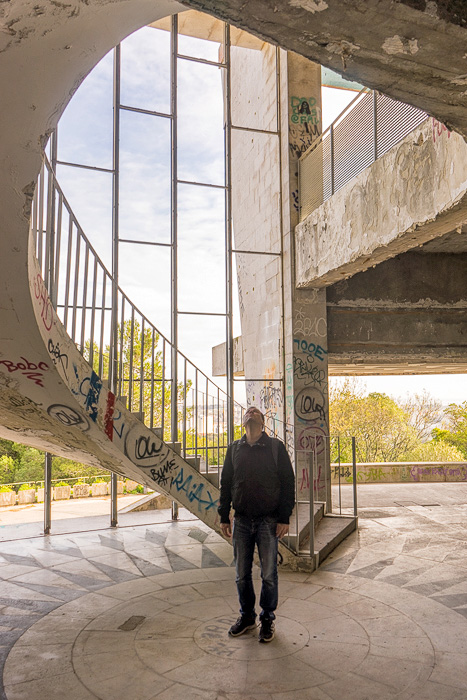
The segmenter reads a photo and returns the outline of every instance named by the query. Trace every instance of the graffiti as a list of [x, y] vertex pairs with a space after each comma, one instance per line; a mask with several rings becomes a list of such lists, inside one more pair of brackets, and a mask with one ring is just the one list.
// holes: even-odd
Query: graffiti
[[318, 420], [325, 421], [326, 419], [325, 408], [325, 400], [321, 391], [315, 387], [306, 387], [300, 391], [295, 400], [295, 414], [303, 421], [312, 423]]
[[40, 274], [38, 273], [33, 282], [35, 298], [42, 303], [41, 312], [41, 318], [47, 331], [51, 330], [53, 323], [53, 317], [54, 311], [45, 286]]
[[155, 468], [160, 466], [169, 456], [169, 448], [155, 435], [148, 436], [141, 433], [141, 427], [137, 425], [130, 429], [125, 439], [125, 451], [129, 459], [141, 467], [148, 468]]
[[[304, 489], [309, 490], [310, 486], [310, 476], [308, 468], [304, 467], [302, 470], [300, 481], [299, 490], [303, 491]], [[314, 478], [314, 487], [313, 489], [315, 492], [322, 488], [324, 484], [324, 480], [322, 477], [322, 467], [323, 466], [319, 465], [317, 477]]]
[[467, 481], [467, 471], [466, 467], [456, 467], [441, 466], [437, 467], [411, 467], [410, 474], [413, 480], [419, 482], [421, 476], [441, 476], [445, 481], [448, 476], [456, 478], [461, 481]]
[[272, 408], [276, 408], [278, 406], [282, 406], [283, 401], [283, 397], [281, 387], [273, 387], [273, 382], [269, 382], [268, 385], [261, 389], [260, 394], [260, 402], [261, 406], [264, 410], [268, 410]]
[[294, 376], [302, 381], [307, 385], [312, 383], [316, 383], [322, 386], [326, 379], [326, 371], [315, 366], [311, 357], [307, 357], [306, 359], [294, 356]]
[[299, 211], [299, 194], [298, 189], [291, 192], [291, 196], [293, 201], [294, 210]]
[[49, 369], [48, 365], [44, 362], [40, 362], [36, 364], [29, 361], [21, 355], [20, 360], [22, 361], [16, 363], [10, 360], [1, 360], [0, 364], [5, 366], [9, 373], [13, 373], [18, 371], [24, 376], [32, 381], [38, 386], [43, 387], [43, 372]]
[[68, 361], [68, 355], [60, 351], [60, 346], [58, 342], [55, 346], [53, 342], [50, 338], [48, 344], [48, 350], [51, 356], [55, 365], [61, 364], [65, 377], [67, 377]]
[[178, 474], [172, 481], [172, 486], [175, 486], [178, 492], [185, 492], [190, 503], [197, 501], [198, 505], [198, 511], [201, 511], [201, 507], [203, 506], [206, 512], [213, 508], [217, 510], [218, 499], [214, 500], [210, 493], [209, 489], [205, 488], [205, 484], [193, 481], [194, 477], [190, 473], [185, 480], [183, 467], [181, 468]]
[[218, 618], [217, 621], [209, 623], [199, 637], [199, 644], [205, 652], [228, 658], [234, 655], [238, 649], [236, 645], [229, 641], [229, 637], [227, 631], [231, 623], [230, 618]]
[[122, 413], [119, 409], [117, 413], [114, 410], [113, 421], [113, 430], [117, 435], [120, 439], [122, 438], [125, 425], [124, 421], [118, 428], [117, 423], [119, 423], [123, 417]]
[[334, 467], [333, 472], [332, 474], [333, 478], [338, 478], [336, 479], [347, 477], [351, 477], [351, 472], [349, 467], [348, 466], [346, 467]]
[[296, 316], [294, 324], [294, 334], [301, 334], [305, 336], [313, 335], [321, 337], [326, 337], [327, 333], [327, 323], [325, 317], [311, 319], [305, 316], [305, 314], [302, 309], [298, 308], [296, 311]]
[[109, 440], [113, 441], [113, 418], [115, 403], [115, 394], [109, 391], [108, 393], [107, 400], [106, 409], [104, 419], [104, 431], [109, 439]]
[[312, 426], [314, 427], [307, 427], [299, 434], [298, 439], [299, 449], [306, 451], [311, 451], [318, 455], [322, 454], [326, 448], [326, 431], [320, 427]]
[[85, 417], [81, 415], [74, 409], [68, 406], [60, 404], [52, 404], [47, 410], [48, 414], [56, 419], [67, 427], [78, 427], [81, 431], [86, 431], [90, 428], [89, 423]]
[[443, 133], [447, 132], [447, 137], [450, 138], [451, 132], [445, 125], [438, 121], [434, 118], [432, 118], [432, 134], [434, 143], [436, 143], [436, 137], [440, 138]]
[[326, 358], [323, 356], [328, 354], [326, 350], [320, 345], [316, 345], [313, 343], [309, 343], [305, 340], [298, 339], [294, 339], [294, 344], [297, 344], [297, 348], [303, 352], [313, 356], [322, 361]]
[[287, 421], [291, 419], [290, 413], [291, 414], [293, 410], [293, 368], [292, 364], [288, 364], [286, 367], [286, 407]]
[[175, 465], [175, 458], [167, 459], [165, 464], [156, 469], [155, 467], [150, 469], [151, 478], [158, 484], [163, 487], [170, 488], [172, 484], [173, 478], [173, 473]]
[[83, 379], [80, 385], [80, 394], [85, 397], [85, 406], [90, 415], [91, 419], [96, 423], [98, 412], [98, 403], [100, 394], [102, 387], [102, 383], [97, 374], [93, 371], [90, 377]]
[[315, 97], [306, 98], [301, 96], [301, 98], [292, 96], [290, 99], [291, 117], [290, 116], [292, 123], [319, 125], [320, 117], [320, 108], [317, 104], [317, 101]]

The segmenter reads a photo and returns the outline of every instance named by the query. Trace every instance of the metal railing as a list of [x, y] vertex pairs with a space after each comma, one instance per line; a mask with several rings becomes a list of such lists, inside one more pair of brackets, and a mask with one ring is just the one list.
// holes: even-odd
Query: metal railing
[[417, 108], [395, 100], [383, 94], [364, 88], [319, 138], [303, 155], [299, 161], [299, 198], [300, 220], [304, 219], [341, 188], [411, 132], [429, 116]]
[[[140, 414], [140, 418], [165, 441], [172, 442], [173, 391], [177, 393], [177, 434], [183, 457], [195, 457], [201, 464], [201, 471], [208, 471], [210, 464], [221, 465], [227, 446], [227, 394], [178, 350], [174, 353], [172, 344], [129, 299], [120, 287], [116, 288], [111, 276], [82, 230], [56, 179], [49, 162], [45, 159], [38, 181], [33, 202], [31, 227], [35, 242], [35, 250], [41, 273], [33, 283], [34, 294], [43, 300], [42, 318], [46, 327], [51, 317], [46, 305], [52, 304], [71, 338], [97, 375], [100, 381], [108, 381], [110, 372], [115, 371], [114, 383], [117, 397], [124, 402], [129, 410]], [[55, 364], [69, 377], [72, 372], [65, 349], [49, 341], [49, 351]], [[234, 431], [240, 432], [244, 408], [237, 402], [234, 407]], [[119, 414], [117, 410], [114, 415], [114, 430], [119, 431]], [[41, 291], [45, 284], [50, 302]], [[118, 308], [118, 320], [112, 313]], [[174, 387], [173, 376], [179, 377]]]

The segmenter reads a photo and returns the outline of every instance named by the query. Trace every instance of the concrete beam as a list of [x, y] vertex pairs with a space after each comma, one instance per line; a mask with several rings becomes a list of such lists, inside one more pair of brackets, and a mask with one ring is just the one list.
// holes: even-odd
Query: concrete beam
[[314, 288], [325, 287], [371, 267], [396, 255], [454, 230], [467, 220], [467, 143], [457, 134], [433, 129], [432, 119], [428, 119], [398, 144], [336, 193], [296, 227], [296, 281], [299, 288]]

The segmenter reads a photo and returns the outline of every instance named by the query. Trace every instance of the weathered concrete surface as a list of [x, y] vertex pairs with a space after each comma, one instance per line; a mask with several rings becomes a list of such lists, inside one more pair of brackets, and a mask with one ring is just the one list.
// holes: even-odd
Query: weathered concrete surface
[[467, 71], [466, 48], [467, 7], [465, 1], [449, 2], [445, 0], [346, 0], [278, 0], [271, 2], [260, 0], [246, 3], [242, 0], [190, 0], [189, 5], [217, 15], [272, 42], [303, 55], [338, 72], [345, 77], [381, 91], [397, 99], [418, 106], [459, 132], [467, 134]]
[[[330, 363], [333, 375], [358, 374], [411, 374], [467, 371], [467, 253], [408, 252], [327, 288], [328, 332]], [[457, 235], [460, 240], [465, 234]]]
[[329, 285], [455, 229], [467, 220], [467, 145], [459, 134], [443, 131], [439, 137], [433, 129], [432, 120], [428, 119], [392, 149], [348, 183], [296, 227], [296, 264], [297, 286], [317, 288]]

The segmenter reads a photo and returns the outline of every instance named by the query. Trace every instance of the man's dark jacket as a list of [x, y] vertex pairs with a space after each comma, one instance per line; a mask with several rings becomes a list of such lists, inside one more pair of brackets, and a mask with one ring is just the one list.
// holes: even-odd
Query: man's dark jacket
[[272, 439], [264, 431], [255, 445], [249, 445], [245, 435], [237, 441], [235, 447], [228, 447], [222, 473], [219, 506], [218, 510], [222, 523], [228, 523], [231, 504], [236, 514], [253, 518], [264, 516], [274, 517], [279, 523], [288, 524], [295, 500], [294, 472], [284, 444], [277, 439], [276, 456], [275, 460], [272, 449]]

